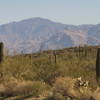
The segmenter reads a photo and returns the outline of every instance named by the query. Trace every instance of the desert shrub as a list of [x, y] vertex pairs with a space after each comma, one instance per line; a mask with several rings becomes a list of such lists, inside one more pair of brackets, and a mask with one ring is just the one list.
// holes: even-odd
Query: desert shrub
[[22, 82], [22, 83], [17, 85], [15, 89], [15, 93], [17, 93], [17, 95], [21, 95], [20, 94], [24, 95], [28, 95], [28, 94], [36, 97], [37, 96], [41, 95], [50, 88], [49, 87], [49, 86], [44, 83], [38, 81], [36, 82], [37, 81], [33, 82], [30, 81], [26, 82]]
[[59, 79], [58, 77], [53, 87], [52, 94], [53, 95], [49, 95], [46, 99], [47, 100], [67, 100], [68, 98], [73, 99], [71, 98], [78, 100], [90, 100], [90, 99], [92, 96], [92, 90], [91, 92], [90, 88], [88, 88], [81, 86], [83, 87], [79, 86], [77, 85], [79, 84], [75, 84], [79, 81], [76, 79], [71, 78], [69, 77], [60, 77]]
[[92, 100], [90, 99], [95, 100], [93, 96], [93, 92], [88, 88], [88, 89], [83, 88], [81, 92], [80, 91], [81, 95], [79, 99], [80, 100]]
[[[47, 56], [51, 54], [49, 53], [41, 53], [40, 55], [36, 54], [34, 55], [37, 55], [35, 58], [33, 53], [31, 60], [30, 58], [30, 54], [26, 56], [25, 55], [21, 55], [11, 56], [6, 57], [1, 67], [0, 68], [0, 72], [3, 72], [4, 76], [7, 79], [11, 77], [14, 77], [18, 79], [28, 80], [35, 81], [43, 81], [51, 85], [52, 84], [54, 83], [56, 77], [62, 76], [79, 77], [81, 76], [85, 78], [85, 79], [89, 79], [94, 86], [95, 86], [95, 57], [92, 57], [92, 52], [90, 57], [89, 55], [85, 60], [83, 56], [80, 61], [80, 58], [74, 55], [76, 55], [76, 52], [68, 51], [67, 49], [64, 51], [59, 51], [59, 53], [57, 55], [57, 64], [55, 65], [54, 61], [54, 57], [52, 54], [51, 57], [53, 59], [51, 59]], [[2, 71], [1, 69], [2, 68]]]
[[55, 94], [54, 94], [50, 96], [50, 95], [43, 100], [67, 100], [66, 96], [61, 95], [63, 94], [57, 93]]
[[54, 86], [53, 92], [56, 93], [57, 92], [65, 96], [75, 96], [79, 94], [79, 92], [78, 91], [74, 92], [73, 90], [75, 82], [75, 80], [69, 77], [64, 77], [66, 78], [63, 77], [59, 77], [61, 78], [57, 78], [55, 83]]
[[94, 91], [93, 96], [95, 99], [96, 100], [100, 100], [100, 87], [99, 87]]
[[55, 65], [55, 64], [50, 62], [46, 57], [42, 57], [33, 59], [31, 63], [30, 64], [30, 59], [28, 58], [24, 58], [26, 57], [21, 58], [21, 56], [19, 56], [16, 58], [17, 57], [11, 58], [6, 59], [4, 63], [3, 64], [3, 71], [5, 75], [5, 76], [9, 76], [6, 78], [12, 77], [16, 77], [14, 78], [21, 79], [35, 81], [35, 80], [39, 81], [43, 81], [49, 84], [51, 84], [54, 80], [56, 76], [57, 78], [60, 74], [59, 67], [59, 65]]
[[0, 84], [0, 97], [4, 96], [3, 93], [5, 92], [5, 88], [3, 84]]
[[5, 97], [14, 96], [34, 96], [35, 97], [43, 94], [51, 88], [46, 84], [42, 82], [38, 81], [24, 81], [18, 80], [14, 79], [16, 80], [10, 81], [8, 82], [3, 84], [4, 90], [3, 89], [2, 93]]
[[60, 76], [61, 74], [60, 70], [59, 69], [59, 65], [52, 64], [48, 61], [44, 61], [43, 63], [43, 59], [41, 62], [41, 60], [37, 60], [39, 61], [35, 61], [33, 64], [33, 66], [32, 70], [36, 72], [36, 74], [35, 79], [38, 80], [43, 81], [51, 85], [51, 83], [52, 85], [56, 77]]
[[[77, 52], [73, 51], [73, 50], [71, 51], [67, 49], [64, 50], [62, 50], [57, 53], [57, 62], [55, 65], [54, 60], [54, 56], [50, 53], [45, 53], [43, 52], [38, 55], [39, 54], [32, 55], [32, 59], [30, 56], [30, 54], [29, 53], [26, 57], [26, 54], [13, 56], [9, 56], [5, 57], [4, 62], [3, 62], [1, 67], [0, 68], [0, 73], [3, 72], [3, 79], [2, 81], [0, 77], [0, 84], [7, 83], [2, 86], [1, 84], [0, 91], [1, 93], [2, 91], [5, 95], [19, 95], [18, 93], [22, 94], [23, 96], [24, 94], [26, 95], [28, 91], [28, 94], [34, 93], [35, 96], [35, 94], [33, 90], [34, 85], [32, 85], [36, 81], [41, 83], [45, 82], [45, 83], [50, 85], [53, 86], [53, 90], [52, 91], [53, 95], [52, 96], [48, 96], [48, 98], [52, 98], [51, 100], [53, 100], [53, 98], [63, 98], [63, 99], [67, 97], [65, 96], [71, 94], [71, 96], [77, 97], [77, 95], [81, 97], [81, 98], [85, 97], [87, 98], [88, 95], [91, 95], [91, 90], [89, 89], [79, 88], [75, 90], [73, 87], [75, 81], [73, 78], [75, 78], [82, 76], [85, 79], [90, 81], [90, 85], [93, 87], [93, 91], [97, 86], [96, 87], [95, 72], [95, 64], [96, 60], [95, 57], [92, 52], [88, 51], [87, 56], [88, 57], [85, 57], [81, 56], [81, 58], [76, 55], [76, 53], [78, 54], [78, 50]], [[13, 77], [17, 80], [10, 80], [11, 77]], [[17, 89], [21, 87], [23, 89]], [[82, 94], [82, 92], [81, 90], [84, 90]], [[42, 94], [37, 92], [36, 92], [38, 94]], [[59, 76], [63, 76], [64, 77], [59, 77]], [[47, 56], [51, 55], [50, 56], [50, 57]], [[39, 87], [37, 86], [35, 86], [35, 87]], [[40, 92], [41, 90], [41, 89], [39, 90]], [[33, 91], [31, 92], [29, 92], [29, 91]], [[98, 93], [97, 93], [98, 95], [100, 94]], [[74, 77], [72, 78], [69, 77]], [[30, 85], [25, 85], [28, 84]], [[27, 92], [22, 92], [25, 91]], [[32, 83], [31, 85], [31, 81]], [[35, 88], [37, 89], [39, 88]], [[58, 77], [60, 78], [57, 78]], [[19, 90], [21, 91], [18, 91]], [[9, 94], [8, 93], [9, 91]], [[83, 97], [82, 96], [83, 94]]]

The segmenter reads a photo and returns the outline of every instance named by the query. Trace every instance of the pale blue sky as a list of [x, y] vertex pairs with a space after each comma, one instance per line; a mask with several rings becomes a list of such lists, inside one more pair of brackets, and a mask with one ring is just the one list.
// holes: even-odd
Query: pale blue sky
[[82, 24], [95, 24], [100, 23], [100, 0], [0, 0], [0, 24], [8, 23], [9, 22], [14, 21], [18, 21], [24, 19], [35, 17], [40, 17], [47, 18], [51, 20], [67, 24], [77, 24], [75, 25]]

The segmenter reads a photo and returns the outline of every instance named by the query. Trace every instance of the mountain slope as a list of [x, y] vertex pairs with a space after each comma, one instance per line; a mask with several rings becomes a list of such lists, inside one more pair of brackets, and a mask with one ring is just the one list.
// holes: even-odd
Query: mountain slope
[[82, 44], [86, 44], [87, 42], [94, 45], [99, 43], [100, 33], [100, 25], [81, 25], [77, 26], [71, 25], [67, 25], [59, 23], [54, 22], [47, 19], [39, 18], [32, 18], [30, 19], [25, 20], [18, 22], [14, 22], [7, 24], [1, 25], [0, 28], [0, 41], [3, 41], [5, 43], [6, 47], [10, 49], [10, 51], [25, 52], [36, 52], [40, 50], [55, 49], [63, 48]]

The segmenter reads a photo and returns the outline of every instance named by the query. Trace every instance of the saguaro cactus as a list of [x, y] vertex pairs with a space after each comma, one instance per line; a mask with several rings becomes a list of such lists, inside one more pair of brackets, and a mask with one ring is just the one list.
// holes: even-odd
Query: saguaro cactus
[[78, 50], [79, 54], [78, 56], [80, 57], [81, 53], [81, 47], [79, 45], [79, 52]]
[[4, 46], [2, 42], [0, 42], [0, 64], [3, 60], [3, 55], [4, 57], [3, 50]]
[[100, 46], [97, 50], [97, 54], [96, 63], [96, 79], [99, 86], [100, 86]]
[[55, 60], [54, 58], [55, 65], [57, 62], [57, 58], [56, 51], [54, 51], [53, 53]]
[[86, 58], [87, 56], [87, 47], [85, 45], [85, 49], [84, 53], [86, 54], [84, 54]]

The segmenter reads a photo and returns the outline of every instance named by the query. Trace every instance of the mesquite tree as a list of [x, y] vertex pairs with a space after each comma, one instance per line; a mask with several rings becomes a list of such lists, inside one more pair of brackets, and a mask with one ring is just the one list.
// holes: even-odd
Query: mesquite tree
[[97, 51], [96, 64], [96, 79], [99, 86], [100, 86], [100, 48], [98, 48]]
[[3, 50], [4, 46], [2, 42], [0, 44], [0, 64], [3, 60], [3, 55], [4, 57]]

